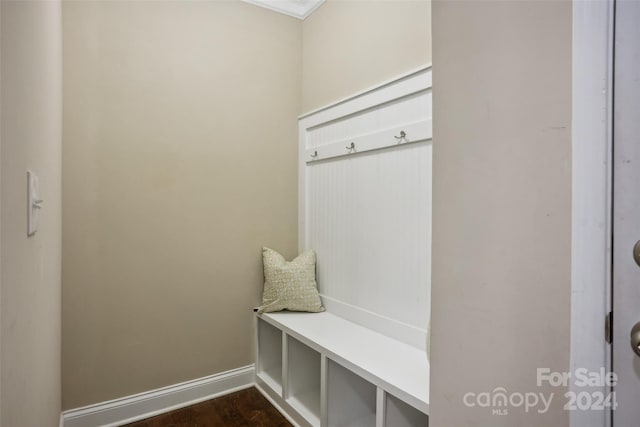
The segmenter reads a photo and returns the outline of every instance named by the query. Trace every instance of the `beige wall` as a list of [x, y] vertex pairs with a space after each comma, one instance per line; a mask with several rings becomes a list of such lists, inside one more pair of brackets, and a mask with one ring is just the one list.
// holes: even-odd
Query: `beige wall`
[[324, 105], [430, 61], [429, 3], [405, 1], [360, 3], [329, 1], [304, 22], [239, 2], [64, 2], [64, 105], [63, 374], [63, 407], [70, 408], [159, 387], [253, 363], [250, 307], [258, 302], [262, 286], [260, 247], [268, 244], [293, 257], [297, 240], [297, 114]]
[[[0, 334], [2, 334], [2, 175], [1, 171], [2, 159], [2, 128], [3, 130], [2, 121], [2, 102], [1, 98], [2, 88], [1, 89], [2, 76], [1, 43], [0, 41]], [[0, 427], [2, 424], [2, 388], [1, 384], [2, 378], [2, 335], [0, 335]], [[1, 42], [2, 26], [2, 8], [0, 3], [0, 40]]]
[[329, 0], [303, 22], [303, 57], [302, 112], [307, 112], [344, 98], [413, 69], [431, 62], [431, 34], [430, 21], [431, 7], [429, 1], [420, 0], [359, 1]]
[[[434, 101], [434, 191], [432, 305], [431, 427], [503, 426], [568, 426], [569, 413], [562, 410], [565, 388], [536, 387], [536, 368], [565, 371], [569, 369], [571, 230], [571, 2], [530, 2], [438, 1], [433, 3]], [[509, 392], [555, 392], [552, 408], [546, 415], [510, 408], [508, 416], [492, 416], [490, 408], [465, 408], [462, 398], [466, 392], [490, 392], [501, 386]]]
[[72, 408], [205, 376], [253, 363], [253, 320], [251, 308], [259, 302], [262, 288], [261, 245], [268, 245], [291, 257], [297, 250], [297, 130], [301, 77], [301, 21], [238, 1], [234, 2], [65, 2], [63, 8], [64, 49], [63, 246], [63, 407]]
[[[16, 2], [2, 1], [0, 5], [1, 75], [1, 198], [1, 333], [1, 415], [0, 424], [7, 427], [20, 426], [57, 426], [59, 422], [61, 395], [60, 364], [60, 344], [61, 182], [61, 58], [61, 10], [59, 2]], [[34, 171], [40, 177], [40, 196], [44, 201], [38, 233], [28, 239], [26, 235], [26, 169]]]

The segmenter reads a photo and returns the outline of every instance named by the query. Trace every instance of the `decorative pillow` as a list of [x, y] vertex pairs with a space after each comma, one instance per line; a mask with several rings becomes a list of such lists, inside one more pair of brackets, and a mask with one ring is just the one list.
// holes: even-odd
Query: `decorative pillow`
[[264, 275], [265, 279], [262, 306], [258, 308], [258, 313], [286, 310], [295, 311], [318, 312], [324, 311], [318, 292], [315, 277], [316, 257], [315, 252], [311, 250], [303, 253], [289, 263], [277, 252], [269, 248], [262, 248], [263, 254]]

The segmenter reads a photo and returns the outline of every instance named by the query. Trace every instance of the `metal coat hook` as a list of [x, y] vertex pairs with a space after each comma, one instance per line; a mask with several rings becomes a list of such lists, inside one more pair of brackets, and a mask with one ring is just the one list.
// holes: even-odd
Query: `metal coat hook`
[[314, 160], [316, 160], [318, 156], [317, 149], [312, 155], [311, 153], [311, 158]]
[[401, 130], [400, 132], [400, 136], [395, 136], [393, 137], [399, 140], [399, 142], [403, 140], [404, 138], [405, 140], [406, 135], [405, 131]]
[[354, 142], [351, 142], [349, 146], [346, 146], [346, 149], [350, 151], [355, 150], [355, 146]]

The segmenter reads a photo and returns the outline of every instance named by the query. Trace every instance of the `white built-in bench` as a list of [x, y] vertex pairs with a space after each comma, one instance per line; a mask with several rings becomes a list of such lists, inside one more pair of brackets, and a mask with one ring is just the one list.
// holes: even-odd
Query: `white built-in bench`
[[298, 313], [284, 312], [256, 315], [257, 345], [256, 384], [291, 420], [302, 426], [337, 427], [392, 427], [427, 426], [429, 410], [429, 366], [425, 348], [430, 311], [431, 238], [432, 112], [431, 67], [425, 66], [299, 118], [299, 231], [299, 251], [314, 249], [317, 255], [316, 276], [319, 292], [327, 311], [322, 313]]
[[428, 425], [429, 401], [429, 365], [425, 351], [396, 340], [327, 312], [321, 313], [304, 313], [280, 312], [257, 315], [258, 346], [257, 350], [256, 383], [259, 389], [296, 423], [302, 426], [329, 426], [396, 427]]

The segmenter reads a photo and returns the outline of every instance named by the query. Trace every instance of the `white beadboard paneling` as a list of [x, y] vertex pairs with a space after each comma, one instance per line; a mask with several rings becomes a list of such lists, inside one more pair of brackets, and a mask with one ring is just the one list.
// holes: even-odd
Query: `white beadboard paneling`
[[430, 277], [431, 205], [431, 142], [424, 142], [403, 146], [398, 146], [381, 152], [357, 154], [350, 157], [310, 164], [308, 171], [307, 245], [316, 250], [318, 258], [317, 274], [320, 292], [339, 300], [419, 328], [426, 329], [429, 316]]
[[[332, 307], [340, 307], [340, 315], [415, 346], [422, 347], [419, 336], [426, 333], [430, 313], [432, 146], [431, 135], [432, 115], [431, 68], [426, 67], [299, 119], [300, 249], [314, 248], [318, 255], [317, 275], [320, 290]], [[407, 137], [404, 141], [396, 140], [400, 130], [405, 130]], [[352, 142], [356, 145], [355, 151], [345, 149]]]

